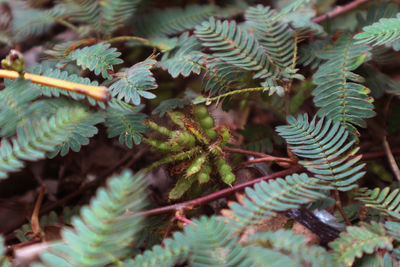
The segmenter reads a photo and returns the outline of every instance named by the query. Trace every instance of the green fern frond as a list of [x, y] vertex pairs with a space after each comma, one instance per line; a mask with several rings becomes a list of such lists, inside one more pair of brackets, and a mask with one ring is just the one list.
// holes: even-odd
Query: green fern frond
[[203, 24], [196, 27], [195, 34], [201, 41], [203, 46], [208, 48], [214, 52], [213, 56], [243, 69], [251, 71], [257, 71], [253, 78], [262, 78], [275, 77], [279, 75], [279, 70], [277, 67], [267, 55], [267, 53], [259, 43], [253, 34], [248, 33], [237, 26], [235, 21], [222, 21], [212, 18], [207, 22], [203, 22]]
[[[75, 74], [70, 74], [66, 71], [61, 71], [58, 69], [50, 68], [45, 65], [39, 65], [34, 68], [32, 72], [39, 75], [43, 75], [49, 77], [60, 79], [73, 82], [85, 84], [87, 85], [98, 86], [98, 81], [92, 81], [88, 78], [84, 78], [79, 76]], [[75, 100], [81, 100], [86, 98], [91, 105], [97, 105], [102, 108], [106, 108], [104, 102], [98, 101], [90, 97], [78, 93], [47, 86], [38, 84], [34, 84], [35, 87], [39, 89], [44, 96], [51, 97], [55, 97], [66, 96]]]
[[171, 98], [163, 101], [153, 110], [152, 114], [159, 114], [159, 117], [163, 117], [166, 113], [171, 112], [176, 109], [181, 109], [190, 104], [190, 101], [187, 99], [175, 98]]
[[294, 33], [292, 29], [290, 29], [289, 25], [280, 21], [277, 16], [276, 11], [258, 4], [256, 7], [251, 7], [245, 12], [246, 21], [251, 27], [255, 29], [255, 35], [259, 42], [271, 58], [273, 62], [283, 70], [292, 67], [293, 59], [295, 51], [296, 42], [294, 37]]
[[373, 222], [371, 224], [361, 223], [360, 226], [350, 226], [346, 228], [346, 232], [342, 232], [339, 238], [328, 244], [333, 250], [334, 256], [338, 263], [347, 266], [352, 266], [353, 263], [356, 257], [359, 258], [364, 254], [370, 254], [380, 249], [392, 250], [393, 248], [392, 241], [393, 243], [393, 237], [387, 235], [387, 233], [383, 225]]
[[187, 32], [186, 32], [179, 37], [174, 49], [164, 54], [160, 62], [158, 63], [160, 67], [168, 71], [170, 75], [174, 78], [178, 77], [180, 75], [187, 77], [192, 73], [199, 74], [202, 69], [202, 62], [205, 55], [199, 51], [203, 48], [195, 36], [189, 36]]
[[362, 188], [357, 191], [355, 199], [360, 201], [364, 203], [366, 207], [368, 207], [382, 211], [388, 215], [400, 221], [400, 189], [394, 189], [392, 192], [389, 187], [386, 187], [381, 190], [380, 188], [376, 188], [371, 190], [367, 188]]
[[149, 92], [149, 90], [157, 89], [157, 84], [155, 78], [150, 70], [157, 62], [153, 59], [148, 59], [134, 65], [128, 69], [124, 69], [116, 74], [118, 80], [113, 83], [110, 87], [110, 91], [112, 96], [117, 97], [117, 99], [124, 99], [125, 102], [129, 103], [131, 102], [135, 105], [139, 105], [141, 101], [140, 97], [148, 99], [152, 99], [156, 97], [154, 94]]
[[6, 254], [6, 250], [4, 246], [4, 240], [3, 236], [0, 236], [0, 267], [7, 267], [11, 266], [5, 254]]
[[[358, 14], [357, 15], [358, 24], [364, 31], [355, 36], [355, 38], [358, 39], [356, 36], [365, 36], [358, 41], [361, 42], [369, 42], [367, 43], [376, 42], [370, 38], [376, 38], [380, 39], [384, 37], [380, 35], [384, 33], [385, 29], [379, 29], [383, 32], [377, 35], [376, 36], [377, 32], [373, 32], [373, 28], [379, 25], [382, 18], [384, 21], [388, 19], [396, 19], [396, 15], [400, 12], [400, 6], [396, 4], [392, 3], [387, 3], [383, 2], [378, 4], [374, 3], [369, 7], [366, 15]], [[398, 39], [396, 40], [387, 42], [384, 46], [390, 47], [397, 51], [400, 51], [400, 40]], [[367, 32], [363, 29], [369, 29]], [[367, 35], [368, 37], [369, 40], [367, 40]]]
[[88, 116], [84, 117], [73, 125], [70, 125], [70, 127], [64, 129], [67, 137], [63, 142], [55, 147], [54, 151], [48, 154], [48, 158], [53, 158], [57, 155], [65, 156], [69, 151], [70, 149], [75, 152], [79, 152], [82, 145], [89, 145], [89, 138], [97, 134], [98, 130], [94, 125], [103, 122], [105, 118], [105, 112], [98, 112], [96, 113], [87, 113]]
[[212, 60], [207, 62], [207, 68], [202, 81], [202, 87], [203, 91], [208, 92], [210, 96], [221, 94], [234, 90], [242, 88], [245, 84], [245, 81], [248, 73], [242, 69], [234, 65], [226, 63], [222, 61], [217, 59]]
[[92, 71], [97, 75], [101, 74], [105, 78], [110, 79], [113, 77], [107, 71], [113, 71], [113, 66], [124, 62], [117, 57], [121, 55], [121, 53], [116, 51], [116, 48], [110, 48], [110, 44], [106, 43], [99, 43], [92, 46], [88, 46], [81, 49], [77, 49], [69, 54], [68, 59], [77, 62], [77, 65], [84, 69], [88, 69]]
[[279, 12], [278, 17], [284, 16], [285, 15], [296, 11], [300, 8], [311, 2], [310, 0], [295, 0], [293, 1], [292, 1], [288, 4]]
[[60, 6], [56, 6], [48, 10], [34, 9], [27, 7], [25, 3], [16, 2], [11, 5], [13, 9], [13, 13], [12, 28], [15, 33], [14, 39], [21, 40], [27, 37], [40, 35], [44, 33], [55, 23], [57, 19], [63, 16], [67, 12], [64, 8]]
[[146, 181], [143, 173], [133, 174], [128, 170], [119, 175], [115, 175], [108, 180], [107, 189], [101, 188], [97, 191], [97, 195], [91, 202], [89, 206], [84, 206], [81, 210], [80, 217], [73, 217], [71, 222], [74, 229], [66, 228], [62, 229], [62, 239], [64, 243], [54, 247], [48, 252], [43, 253], [41, 256], [44, 266], [57, 266], [61, 263], [65, 266], [105, 266], [111, 263], [115, 263], [129, 254], [130, 250], [130, 245], [134, 240], [134, 236], [143, 228], [143, 217], [139, 216], [125, 216], [126, 211], [135, 212], [139, 211], [146, 206]]
[[342, 191], [347, 191], [357, 187], [356, 181], [360, 179], [365, 174], [362, 170], [365, 164], [357, 164], [361, 157], [359, 156], [353, 157], [360, 148], [350, 149], [356, 140], [349, 140], [349, 134], [339, 122], [335, 123], [330, 120], [323, 118], [318, 121], [316, 116], [309, 123], [307, 114], [297, 116], [297, 119], [291, 116], [287, 117], [288, 126], [278, 126], [276, 129], [279, 135], [283, 137], [290, 146], [291, 151], [301, 158], [307, 159], [298, 162], [309, 170], [317, 178]]
[[101, 19], [102, 24], [101, 27], [101, 32], [106, 34], [110, 34], [117, 29], [127, 21], [135, 12], [136, 7], [141, 0], [104, 0], [99, 3], [101, 7], [100, 9]]
[[172, 8], [164, 10], [158, 10], [142, 16], [136, 16], [133, 22], [135, 26], [135, 35], [146, 37], [161, 37], [169, 35], [174, 35], [193, 28], [197, 25], [206, 20], [216, 12], [216, 7], [209, 5], [200, 6], [198, 5], [189, 5], [184, 8]]
[[101, 22], [99, 18], [100, 18], [100, 14], [99, 1], [97, 0], [64, 0], [61, 5], [64, 5], [67, 10], [69, 10], [69, 15], [72, 21], [77, 21], [89, 25], [94, 29], [100, 29]]
[[24, 166], [23, 160], [38, 160], [44, 158], [47, 152], [51, 152], [59, 145], [69, 139], [68, 133], [68, 129], [79, 122], [91, 114], [80, 108], [66, 109], [59, 109], [57, 113], [49, 119], [44, 117], [39, 121], [27, 121], [25, 125], [17, 128], [17, 137], [13, 138], [10, 141], [2, 138], [0, 146], [0, 178], [6, 178], [9, 172], [14, 172], [23, 168]]
[[259, 232], [248, 237], [243, 244], [251, 246], [259, 246], [271, 249], [275, 251], [280, 251], [282, 254], [287, 255], [298, 264], [301, 266], [334, 266], [334, 262], [332, 257], [324, 248], [317, 246], [310, 246], [304, 245], [307, 243], [305, 236], [295, 234], [290, 230], [279, 229], [275, 232], [270, 231], [268, 232]]
[[31, 102], [40, 96], [40, 91], [36, 89], [32, 83], [28, 81], [17, 79], [19, 80], [10, 81], [6, 83], [6, 88], [0, 91], [0, 136], [5, 137], [11, 136], [15, 134], [17, 125], [22, 125], [32, 117], [32, 111], [30, 108]]
[[177, 233], [174, 235], [174, 239], [166, 239], [166, 245], [163, 249], [159, 246], [154, 247], [151, 252], [147, 251], [142, 255], [137, 256], [135, 260], [125, 263], [127, 267], [133, 266], [137, 267], [142, 266], [174, 266], [188, 259], [190, 266], [252, 266], [246, 258], [246, 251], [238, 242], [238, 237], [234, 235], [233, 229], [223, 222], [213, 217], [210, 218], [202, 217], [197, 220], [192, 221], [196, 224], [186, 226], [183, 234]]
[[359, 83], [364, 81], [363, 77], [351, 72], [360, 66], [369, 54], [369, 47], [365, 45], [356, 45], [352, 39], [347, 35], [343, 35], [334, 45], [331, 49], [320, 54], [319, 57], [327, 61], [319, 67], [318, 71], [313, 75], [313, 81], [317, 86], [313, 92], [315, 106], [322, 108], [316, 113], [321, 116], [325, 116], [334, 121], [340, 121], [345, 127], [354, 132], [357, 131], [353, 124], [361, 127], [366, 127], [366, 123], [363, 119], [375, 116], [371, 102], [372, 99], [368, 97], [369, 89]]
[[301, 174], [295, 174], [284, 179], [280, 178], [266, 182], [261, 182], [255, 185], [253, 189], [247, 187], [245, 190], [246, 196], [241, 199], [241, 204], [237, 203], [230, 204], [230, 208], [232, 213], [232, 224], [237, 226], [240, 229], [247, 227], [250, 225], [256, 225], [267, 218], [274, 215], [278, 212], [285, 211], [289, 209], [297, 208], [301, 205], [309, 203], [327, 196], [320, 191], [321, 190], [332, 189], [332, 187], [321, 184], [320, 180], [308, 177], [305, 173]]
[[311, 68], [314, 69], [318, 67], [325, 62], [325, 60], [318, 57], [323, 51], [325, 47], [326, 47], [331, 43], [327, 40], [318, 40], [311, 42], [311, 43], [300, 46], [299, 51], [299, 56], [298, 63], [303, 65], [306, 66], [310, 65]]
[[143, 137], [142, 134], [147, 131], [147, 127], [144, 123], [147, 117], [146, 115], [139, 112], [145, 107], [142, 105], [135, 107], [123, 102], [115, 99], [109, 102], [109, 106], [107, 109], [107, 119], [105, 123], [107, 127], [108, 137], [112, 138], [119, 135], [119, 141], [121, 144], [125, 144], [132, 149], [133, 143], [138, 144], [140, 143]]

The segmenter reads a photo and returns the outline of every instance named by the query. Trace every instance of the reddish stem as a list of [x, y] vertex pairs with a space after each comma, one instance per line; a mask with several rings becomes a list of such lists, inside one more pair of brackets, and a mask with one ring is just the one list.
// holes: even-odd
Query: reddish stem
[[137, 215], [146, 216], [150, 216], [179, 211], [191, 209], [197, 206], [200, 206], [221, 198], [228, 196], [246, 187], [251, 186], [262, 181], [276, 178], [285, 176], [296, 172], [302, 169], [298, 167], [294, 167], [289, 169], [277, 172], [267, 176], [260, 177], [256, 179], [242, 183], [238, 185], [215, 192], [208, 195], [204, 196], [191, 200], [171, 205], [140, 212], [127, 214], [126, 216], [139, 216]]
[[327, 13], [314, 18], [312, 21], [315, 23], [319, 23], [329, 18], [331, 19], [338, 16], [355, 8], [362, 4], [366, 3], [370, 0], [356, 0], [354, 1], [342, 6], [338, 6], [333, 10]]

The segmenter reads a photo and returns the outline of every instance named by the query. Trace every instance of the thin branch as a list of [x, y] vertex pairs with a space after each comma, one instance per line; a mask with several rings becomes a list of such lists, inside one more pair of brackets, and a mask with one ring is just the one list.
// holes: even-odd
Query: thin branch
[[266, 176], [260, 177], [256, 179], [242, 183], [238, 185], [215, 192], [208, 195], [204, 196], [191, 200], [167, 206], [157, 208], [145, 211], [134, 213], [129, 213], [124, 216], [130, 217], [135, 216], [150, 216], [162, 214], [175, 212], [181, 210], [189, 210], [195, 207], [199, 206], [204, 205], [215, 200], [228, 196], [246, 187], [251, 186], [262, 181], [276, 178], [281, 177], [292, 174], [302, 169], [298, 167], [294, 167], [289, 169], [274, 173], [270, 175]]
[[339, 191], [337, 190], [338, 189], [334, 190], [336, 202], [335, 201], [336, 206], [338, 209], [341, 215], [348, 226], [352, 225], [351, 224], [351, 222], [346, 215], [343, 209], [342, 203], [340, 197]]
[[[109, 91], [105, 87], [99, 86], [94, 86], [77, 83], [49, 77], [27, 73], [23, 73], [23, 79], [32, 81], [34, 83], [57, 88], [89, 96], [97, 100], [101, 101], [105, 101], [109, 100], [110, 96]], [[20, 78], [20, 74], [16, 71], [7, 70], [3, 69], [0, 69], [0, 78], [16, 79]]]
[[227, 147], [223, 147], [223, 150], [229, 152], [233, 153], [237, 153], [247, 155], [256, 157], [261, 158], [270, 157], [270, 155], [258, 152], [247, 150], [236, 148]]
[[320, 23], [329, 18], [331, 19], [349, 11], [358, 7], [358, 6], [368, 2], [370, 0], [356, 0], [354, 1], [342, 6], [338, 6], [333, 10], [327, 13], [320, 16], [316, 17], [311, 21], [315, 23]]
[[383, 138], [383, 146], [388, 160], [392, 170], [397, 180], [400, 181], [400, 170], [398, 166], [388, 143], [386, 135]]
[[137, 41], [146, 44], [150, 43], [149, 42], [149, 40], [147, 39], [135, 36], [117, 36], [119, 37], [115, 37], [108, 40], [106, 40], [106, 42], [111, 43], [121, 42], [128, 41]]

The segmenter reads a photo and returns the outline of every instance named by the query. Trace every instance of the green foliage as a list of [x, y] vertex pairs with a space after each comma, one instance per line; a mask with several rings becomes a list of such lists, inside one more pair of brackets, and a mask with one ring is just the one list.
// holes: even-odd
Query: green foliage
[[380, 188], [376, 188], [372, 190], [366, 188], [362, 188], [358, 190], [355, 199], [362, 201], [366, 207], [368, 207], [382, 211], [388, 215], [400, 221], [400, 216], [399, 211], [400, 209], [399, 205], [400, 201], [400, 192], [399, 194], [400, 189], [396, 189], [391, 191], [389, 187], [386, 187], [381, 190]]
[[199, 74], [202, 68], [202, 60], [205, 55], [199, 51], [201, 50], [201, 45], [194, 35], [189, 37], [188, 33], [183, 33], [178, 39], [176, 45], [174, 49], [164, 54], [159, 64], [160, 67], [168, 71], [173, 78], [175, 78], [181, 75], [185, 77], [189, 76], [192, 73]]
[[0, 238], [0, 267], [5, 267], [12, 266], [9, 263], [9, 262], [5, 255], [6, 250], [4, 246], [4, 239], [1, 235]]
[[33, 85], [29, 81], [21, 80], [16, 80], [8, 83], [5, 89], [0, 92], [0, 135], [4, 137], [11, 136], [15, 134], [17, 125], [23, 125], [27, 121], [29, 121], [32, 114], [32, 110], [30, 106], [31, 101], [35, 99], [40, 95], [40, 91], [35, 89]]
[[102, 23], [101, 31], [106, 34], [110, 34], [117, 29], [122, 25], [127, 22], [127, 21], [135, 12], [135, 6], [142, 0], [104, 0], [99, 3], [100, 7], [100, 11], [101, 17], [100, 19]]
[[321, 65], [313, 77], [313, 81], [317, 86], [313, 92], [314, 102], [320, 108], [318, 115], [326, 117], [335, 121], [340, 121], [345, 127], [354, 132], [357, 131], [353, 125], [362, 127], [366, 127], [366, 123], [362, 120], [365, 118], [372, 118], [375, 114], [371, 101], [372, 99], [367, 96], [369, 89], [359, 83], [365, 81], [362, 77], [352, 72], [362, 64], [368, 56], [369, 47], [361, 44], [355, 44], [348, 35], [344, 34], [334, 45], [331, 49], [320, 54], [319, 56], [327, 61]]
[[307, 159], [298, 162], [302, 165], [309, 171], [315, 175], [314, 177], [319, 179], [342, 191], [347, 191], [357, 187], [356, 181], [360, 179], [366, 172], [361, 170], [366, 164], [356, 164], [360, 160], [360, 156], [354, 156], [359, 148], [351, 148], [356, 140], [349, 140], [349, 132], [338, 122], [334, 123], [332, 120], [320, 119], [318, 122], [316, 117], [309, 123], [307, 114], [297, 116], [297, 119], [291, 116], [287, 118], [289, 126], [278, 126], [276, 130], [286, 141], [290, 146], [291, 151], [300, 157]]
[[135, 34], [144, 37], [157, 37], [177, 34], [185, 30], [191, 29], [205, 20], [215, 13], [216, 9], [215, 7], [206, 5], [202, 6], [196, 5], [189, 5], [184, 8], [170, 8], [166, 10], [156, 10], [151, 13], [136, 17], [133, 22], [135, 26]]
[[257, 40], [254, 35], [248, 33], [239, 27], [237, 25], [235, 21], [228, 22], [227, 20], [222, 21], [211, 18], [208, 22], [204, 22], [201, 26], [196, 27], [195, 35], [201, 40], [203, 46], [208, 48], [214, 52], [212, 56], [219, 58], [224, 61], [249, 71], [258, 71], [253, 77], [256, 78], [261, 78], [276, 77], [278, 74], [278, 69], [273, 63], [271, 59], [267, 57], [267, 53]]
[[[59, 145], [67, 144], [70, 139], [70, 129], [86, 120], [91, 114], [80, 108], [69, 109], [67, 108], [64, 109], [60, 108], [55, 115], [49, 118], [42, 118], [38, 121], [27, 121], [23, 126], [16, 128], [17, 136], [10, 140], [4, 139], [1, 140], [0, 149], [0, 178], [6, 178], [9, 172], [14, 172], [20, 170], [24, 165], [23, 160], [28, 160], [32, 161], [41, 159], [45, 157], [46, 153], [54, 151]], [[82, 137], [79, 143], [75, 144], [77, 149], [82, 143]], [[83, 138], [83, 142], [88, 139]]]
[[111, 263], [115, 263], [119, 259], [129, 254], [129, 247], [135, 236], [143, 227], [143, 218], [139, 216], [126, 215], [126, 211], [133, 212], [137, 212], [144, 208], [146, 204], [145, 199], [145, 182], [143, 172], [133, 175], [130, 171], [126, 171], [121, 174], [113, 176], [108, 180], [107, 189], [103, 188], [99, 189], [96, 196], [91, 202], [89, 206], [84, 206], [81, 210], [80, 217], [74, 217], [71, 222], [74, 229], [64, 228], [62, 232], [63, 243], [54, 246], [50, 252], [46, 252], [41, 256], [43, 261], [44, 266], [55, 266], [62, 263], [65, 266], [104, 266]]
[[147, 128], [143, 121], [145, 120], [147, 116], [140, 112], [145, 106], [139, 106], [135, 107], [121, 101], [115, 100], [109, 103], [109, 107], [107, 109], [107, 118], [105, 123], [107, 127], [108, 136], [111, 138], [119, 135], [119, 141], [121, 144], [125, 144], [132, 149], [133, 143], [138, 144], [140, 143], [143, 137], [142, 135], [147, 129]]
[[115, 52], [118, 50], [115, 48], [110, 48], [110, 44], [103, 43], [99, 43], [92, 46], [88, 46], [81, 49], [77, 49], [69, 54], [69, 59], [77, 62], [77, 65], [81, 66], [82, 69], [88, 69], [92, 71], [97, 75], [101, 74], [103, 78], [111, 79], [112, 77], [109, 71], [113, 72], [113, 66], [120, 64], [124, 61], [118, 58], [122, 54], [119, 52]]
[[357, 41], [356, 43], [364, 44], [368, 44], [373, 43], [373, 45], [383, 45], [392, 43], [398, 40], [400, 35], [398, 29], [400, 26], [400, 14], [397, 14], [396, 18], [383, 18], [371, 25], [364, 27], [362, 32], [354, 36]]
[[152, 74], [150, 70], [156, 62], [156, 61], [152, 59], [148, 59], [134, 65], [128, 69], [124, 69], [116, 74], [114, 75], [119, 79], [110, 86], [111, 94], [119, 99], [124, 99], [128, 103], [132, 102], [135, 106], [140, 104], [140, 97], [151, 99], [156, 97], [153, 93], [147, 92], [150, 90], [156, 89], [157, 85], [155, 79]]
[[333, 250], [334, 255], [338, 260], [339, 263], [351, 267], [356, 257], [359, 258], [365, 253], [370, 254], [379, 249], [383, 249], [392, 250], [393, 246], [392, 244], [393, 240], [393, 237], [386, 235], [386, 231], [383, 225], [373, 222], [372, 224], [362, 223], [358, 226], [350, 226], [346, 228], [346, 232], [341, 233], [339, 238], [329, 244], [329, 245]]
[[255, 185], [254, 189], [246, 188], [246, 197], [241, 198], [240, 203], [233, 203], [230, 205], [231, 213], [233, 220], [232, 224], [242, 229], [250, 225], [257, 225], [263, 220], [276, 214], [276, 213], [299, 207], [301, 205], [309, 203], [319, 199], [325, 198], [326, 196], [321, 190], [331, 189], [332, 187], [324, 185], [317, 179], [308, 176], [304, 173], [300, 174], [295, 174], [284, 179], [280, 178], [266, 182], [261, 182]]

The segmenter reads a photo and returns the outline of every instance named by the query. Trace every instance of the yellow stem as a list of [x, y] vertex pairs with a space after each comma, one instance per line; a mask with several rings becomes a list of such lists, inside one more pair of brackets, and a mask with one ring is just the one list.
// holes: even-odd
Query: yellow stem
[[[110, 99], [110, 94], [106, 88], [101, 86], [94, 86], [77, 83], [49, 77], [27, 73], [23, 73], [23, 79], [32, 81], [34, 83], [57, 88], [77, 93], [86, 95], [100, 101], [106, 101]], [[20, 78], [20, 74], [15, 71], [0, 69], [0, 78], [16, 79]]]

